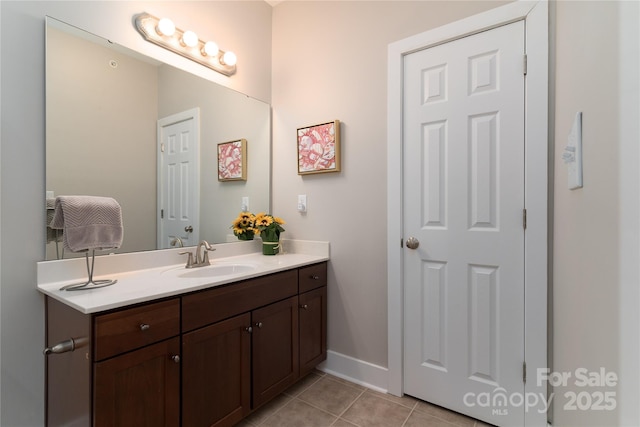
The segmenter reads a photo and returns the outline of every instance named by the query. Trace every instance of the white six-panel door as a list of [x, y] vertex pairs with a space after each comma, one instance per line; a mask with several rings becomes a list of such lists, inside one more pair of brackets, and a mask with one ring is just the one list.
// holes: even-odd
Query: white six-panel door
[[159, 212], [158, 235], [158, 249], [169, 248], [176, 237], [180, 237], [185, 247], [198, 244], [199, 224], [199, 112], [197, 108], [158, 120], [159, 157], [158, 164], [158, 193]]
[[524, 113], [524, 22], [520, 21], [405, 56], [403, 106], [404, 182], [403, 209], [404, 238], [415, 237], [420, 243], [415, 250], [405, 246], [404, 267], [404, 393], [498, 425], [523, 425], [525, 407], [485, 406], [477, 399], [503, 392], [507, 396], [525, 391], [522, 376], [524, 356], [524, 238], [523, 217], [525, 180]]

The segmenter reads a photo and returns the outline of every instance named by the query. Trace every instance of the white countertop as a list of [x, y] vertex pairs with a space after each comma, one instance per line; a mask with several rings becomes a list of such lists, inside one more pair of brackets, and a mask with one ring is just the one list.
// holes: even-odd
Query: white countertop
[[[246, 253], [237, 255], [211, 258], [211, 265], [242, 265], [251, 270], [238, 273], [207, 277], [181, 277], [186, 273], [205, 274], [206, 267], [188, 269], [184, 268], [184, 260], [179, 264], [151, 265], [141, 262], [147, 268], [131, 269], [133, 253], [127, 258], [124, 253], [118, 263], [130, 267], [119, 269], [115, 266], [110, 267], [110, 271], [98, 272], [99, 262], [107, 258], [111, 261], [111, 256], [96, 258], [96, 273], [94, 279], [114, 279], [118, 282], [108, 287], [77, 291], [59, 290], [62, 286], [86, 280], [86, 273], [78, 276], [78, 264], [85, 265], [85, 259], [54, 261], [38, 263], [38, 290], [43, 293], [86, 314], [99, 312], [129, 305], [177, 295], [231, 283], [329, 260], [328, 242], [319, 242], [290, 241], [286, 246], [298, 250], [273, 256], [266, 256], [259, 252]], [[68, 265], [76, 277], [66, 277], [58, 271], [63, 269], [65, 261], [72, 261]], [[183, 258], [169, 254], [171, 260]], [[156, 256], [160, 261], [168, 257]]]

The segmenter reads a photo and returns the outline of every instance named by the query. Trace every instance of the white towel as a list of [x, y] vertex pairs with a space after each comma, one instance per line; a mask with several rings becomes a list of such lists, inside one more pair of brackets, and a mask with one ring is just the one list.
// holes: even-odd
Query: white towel
[[121, 247], [123, 236], [123, 231], [121, 207], [115, 199], [107, 197], [85, 196], [60, 196], [56, 198], [54, 216], [51, 222], [51, 228], [63, 230], [64, 247], [74, 252], [80, 252], [92, 249], [112, 249]]

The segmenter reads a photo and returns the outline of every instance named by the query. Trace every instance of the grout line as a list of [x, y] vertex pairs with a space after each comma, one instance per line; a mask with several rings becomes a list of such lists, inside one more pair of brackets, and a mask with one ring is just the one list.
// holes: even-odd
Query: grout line
[[319, 376], [316, 380], [311, 383], [306, 387], [302, 388], [297, 394], [291, 394], [286, 392], [290, 389], [290, 388], [295, 386], [297, 384], [293, 384], [291, 387], [281, 393], [294, 398], [295, 398], [299, 396], [310, 388], [321, 380], [322, 380], [323, 376]]
[[[253, 425], [258, 426], [259, 426], [263, 424], [272, 417], [279, 412], [286, 406], [290, 404], [290, 403], [296, 398], [289, 395], [285, 395], [284, 393], [280, 394], [283, 395], [289, 399], [287, 402], [282, 405], [272, 413], [261, 421], [260, 423], [256, 424]], [[264, 408], [264, 407], [259, 409], [259, 410]]]
[[406, 405], [390, 398], [385, 394], [371, 389], [367, 389], [364, 391], [369, 391], [372, 396], [379, 397], [387, 401], [398, 405], [412, 410], [416, 408], [419, 402], [417, 399], [409, 406]]
[[[337, 421], [341, 419], [342, 415], [368, 390], [366, 388], [362, 390], [360, 388], [352, 386], [348, 384], [334, 379], [330, 375], [326, 375], [316, 380], [312, 385], [317, 383], [324, 378], [325, 379], [354, 390], [358, 392], [357, 396], [355, 396], [352, 402], [342, 411], [337, 415], [317, 406], [314, 404], [298, 397], [302, 395], [302, 392], [293, 398], [312, 407], [330, 415], [336, 417], [336, 418], [331, 425], [334, 425]], [[348, 420], [344, 420], [357, 427], [360, 427], [355, 423]], [[306, 390], [305, 391], [311, 388], [311, 384]]]
[[414, 412], [415, 410], [415, 406], [417, 405], [414, 405], [413, 409], [412, 407], [409, 413], [402, 424], [401, 427], [405, 427], [409, 419]]
[[325, 413], [331, 416], [337, 418], [332, 422], [331, 426], [332, 425], [337, 421], [339, 417], [332, 413], [328, 412], [328, 411], [313, 404], [304, 400], [303, 400], [296, 397], [291, 400], [296, 400], [301, 403], [312, 407], [313, 408]]
[[368, 390], [366, 387], [362, 388], [364, 386], [360, 386], [353, 383], [351, 383], [338, 377], [330, 376], [332, 375], [326, 375], [325, 379], [341, 385], [346, 386], [357, 391], [363, 391], [363, 392]]
[[[339, 414], [337, 419], [341, 419], [343, 415], [347, 412], [366, 391], [366, 389], [361, 391], [345, 409]], [[356, 426], [358, 426], [358, 424], [349, 420], [344, 420]]]

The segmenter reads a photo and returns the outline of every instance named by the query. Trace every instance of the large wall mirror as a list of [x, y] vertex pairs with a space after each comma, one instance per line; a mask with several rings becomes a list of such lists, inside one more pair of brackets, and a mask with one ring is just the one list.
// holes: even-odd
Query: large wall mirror
[[[161, 215], [167, 215], [167, 207], [161, 205], [159, 153], [163, 148], [159, 136], [158, 125], [166, 122], [167, 118], [195, 110], [199, 114], [198, 175], [199, 198], [196, 202], [198, 222], [191, 225], [194, 231], [180, 231], [180, 240], [186, 242], [185, 246], [197, 243], [193, 237], [215, 243], [233, 240], [230, 225], [241, 209], [243, 198], [248, 198], [250, 210], [256, 212], [270, 210], [271, 110], [268, 104], [134, 52], [47, 16], [46, 27], [46, 187], [48, 198], [63, 195], [88, 195], [114, 197], [122, 207], [124, 230], [123, 244], [117, 253], [169, 248], [170, 240], [158, 238], [162, 222]], [[222, 181], [218, 180], [218, 144], [242, 139], [246, 140], [246, 181]], [[46, 259], [62, 259], [62, 244], [48, 228]], [[177, 199], [175, 207], [194, 200], [183, 197]], [[66, 252], [64, 258], [81, 255]]]

